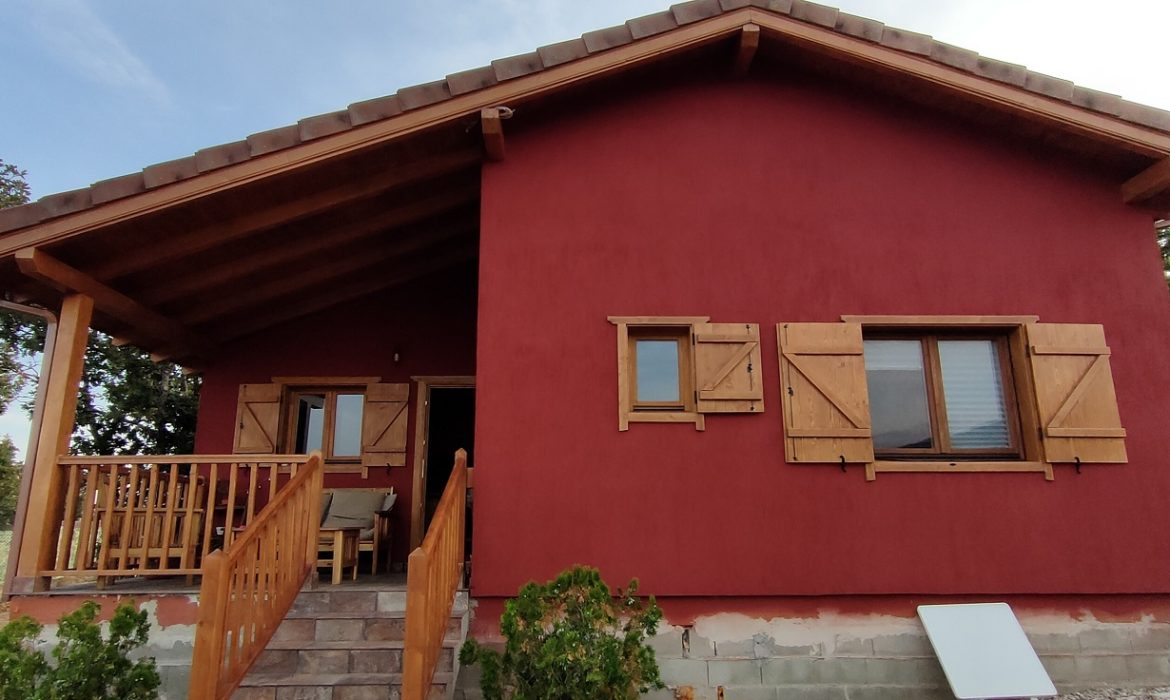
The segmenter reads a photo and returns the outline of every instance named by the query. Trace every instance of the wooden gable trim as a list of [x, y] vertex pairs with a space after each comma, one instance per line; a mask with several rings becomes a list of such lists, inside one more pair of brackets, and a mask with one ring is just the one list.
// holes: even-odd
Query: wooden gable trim
[[26, 247], [64, 240], [95, 228], [123, 222], [268, 177], [286, 173], [429, 128], [492, 106], [531, 99], [634, 66], [644, 61], [704, 45], [742, 31], [745, 25], [759, 25], [764, 34], [856, 62], [916, 77], [946, 90], [996, 105], [1013, 114], [1053, 121], [1063, 127], [1149, 157], [1170, 155], [1170, 135], [959, 70], [930, 60], [759, 9], [741, 8], [585, 57], [388, 118], [203, 174], [189, 179], [14, 232], [0, 241], [0, 256]]
[[16, 260], [20, 269], [26, 276], [48, 284], [67, 293], [80, 293], [92, 298], [96, 308], [170, 347], [196, 353], [200, 358], [207, 359], [215, 354], [215, 346], [183, 325], [151, 309], [42, 251], [34, 248], [17, 251]]
[[1170, 134], [1095, 112], [1014, 86], [974, 75], [937, 62], [842, 34], [832, 30], [766, 12], [754, 10], [748, 12], [748, 20], [760, 25], [765, 34], [865, 65], [893, 71], [918, 78], [948, 91], [990, 103], [1016, 115], [1048, 120], [1077, 133], [1110, 143], [1149, 157], [1158, 157], [1170, 154]]
[[759, 47], [760, 37], [760, 27], [755, 24], [745, 24], [740, 34], [733, 71], [734, 75], [738, 77], [745, 76], [748, 72]]
[[999, 316], [987, 315], [842, 315], [841, 320], [846, 323], [858, 323], [864, 326], [917, 326], [940, 327], [1005, 327], [1020, 326], [1037, 322], [1040, 317], [1033, 315]]
[[481, 110], [481, 126], [485, 155], [488, 160], [496, 162], [504, 160], [506, 151], [502, 119], [502, 107], [492, 107]]

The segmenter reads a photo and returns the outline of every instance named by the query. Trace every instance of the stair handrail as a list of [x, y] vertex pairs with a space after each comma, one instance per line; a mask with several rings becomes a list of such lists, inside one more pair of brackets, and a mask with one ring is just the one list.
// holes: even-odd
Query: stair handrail
[[403, 660], [403, 700], [427, 700], [446, 632], [456, 592], [462, 581], [463, 573], [467, 480], [467, 452], [460, 448], [455, 454], [454, 466], [421, 545], [411, 553], [408, 560], [406, 629]]
[[314, 451], [304, 466], [231, 543], [227, 551], [217, 550], [205, 557], [188, 696], [189, 700], [227, 700], [239, 685], [288, 612], [307, 578], [316, 568], [324, 467], [320, 452]]

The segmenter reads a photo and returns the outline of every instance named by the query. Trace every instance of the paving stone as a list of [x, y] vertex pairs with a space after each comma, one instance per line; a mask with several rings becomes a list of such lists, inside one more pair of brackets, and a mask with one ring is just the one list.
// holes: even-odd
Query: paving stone
[[232, 696], [232, 700], [275, 700], [276, 694], [276, 687], [243, 687], [236, 690]]
[[294, 650], [277, 650], [267, 649], [260, 654], [252, 668], [252, 672], [268, 674], [291, 674], [296, 672], [298, 661], [298, 653]]
[[405, 611], [406, 607], [406, 591], [391, 591], [389, 592], [378, 592], [376, 600], [377, 610], [383, 612], [398, 612]]
[[275, 641], [311, 641], [315, 639], [315, 620], [311, 619], [285, 619], [277, 629], [272, 638]]
[[367, 637], [362, 636], [367, 621], [359, 619], [318, 619], [316, 623], [316, 641], [357, 641]]
[[405, 619], [389, 618], [385, 619], [372, 619], [365, 622], [365, 639], [373, 641], [402, 640], [405, 635]]
[[954, 700], [954, 696], [949, 689], [937, 688], [925, 688], [890, 686], [850, 686], [846, 688], [848, 700]]
[[350, 650], [350, 663], [349, 670], [353, 673], [375, 673], [379, 674], [398, 673], [402, 672], [402, 654], [399, 650], [383, 649], [376, 650]]
[[704, 686], [708, 685], [708, 669], [706, 660], [690, 659], [664, 659], [659, 661], [660, 676], [665, 684], [672, 685]]
[[708, 670], [708, 684], [712, 686], [729, 685], [758, 685], [762, 683], [762, 674], [761, 667], [764, 662], [753, 659], [712, 659], [707, 662]]
[[339, 686], [333, 689], [332, 700], [393, 700], [397, 697], [397, 693], [388, 686], [367, 686]]
[[303, 674], [343, 674], [349, 672], [349, 651], [345, 650], [315, 650], [303, 650], [298, 653], [297, 672]]
[[323, 687], [315, 686], [309, 687], [292, 686], [288, 687], [280, 687], [276, 688], [276, 700], [332, 700], [332, 689], [328, 687]]

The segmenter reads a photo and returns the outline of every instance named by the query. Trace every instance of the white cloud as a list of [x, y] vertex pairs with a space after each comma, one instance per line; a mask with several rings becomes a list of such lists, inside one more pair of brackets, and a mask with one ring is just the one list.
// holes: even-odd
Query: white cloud
[[25, 0], [23, 14], [31, 29], [43, 41], [48, 52], [66, 67], [89, 81], [115, 89], [136, 91], [161, 104], [168, 104], [171, 97], [166, 86], [142, 60], [129, 48], [113, 30], [89, 5], [86, 0]]

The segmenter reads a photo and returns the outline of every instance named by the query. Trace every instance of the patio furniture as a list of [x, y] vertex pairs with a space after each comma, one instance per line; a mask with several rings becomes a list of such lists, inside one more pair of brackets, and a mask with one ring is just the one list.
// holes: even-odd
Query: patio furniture
[[331, 567], [332, 573], [332, 584], [337, 585], [341, 583], [344, 569], [352, 568], [351, 580], [357, 580], [359, 538], [362, 528], [357, 526], [347, 527], [320, 528], [320, 532], [323, 543], [328, 543], [327, 547], [319, 547], [317, 567]]
[[380, 488], [332, 488], [323, 490], [320, 550], [325, 552], [336, 546], [333, 530], [357, 528], [357, 552], [372, 552], [371, 573], [376, 574], [387, 567], [390, 561], [389, 550], [391, 531], [390, 514], [397, 496], [392, 487]]

